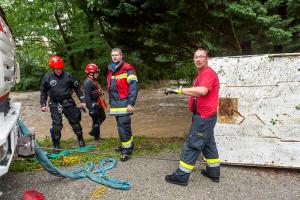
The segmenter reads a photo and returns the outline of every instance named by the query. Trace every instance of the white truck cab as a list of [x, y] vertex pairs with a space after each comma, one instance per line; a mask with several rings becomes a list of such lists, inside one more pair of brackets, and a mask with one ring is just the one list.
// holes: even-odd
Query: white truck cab
[[21, 104], [16, 102], [12, 102], [9, 97], [10, 91], [13, 86], [19, 81], [19, 69], [18, 65], [16, 61], [16, 50], [14, 41], [10, 30], [5, 20], [4, 13], [0, 7], [0, 177], [6, 173], [7, 173], [13, 157], [16, 148], [18, 133], [18, 121], [20, 113]]

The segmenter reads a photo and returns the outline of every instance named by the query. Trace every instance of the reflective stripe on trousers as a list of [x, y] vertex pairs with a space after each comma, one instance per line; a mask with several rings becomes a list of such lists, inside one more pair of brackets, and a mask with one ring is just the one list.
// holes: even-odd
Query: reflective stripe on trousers
[[207, 165], [207, 166], [212, 167], [219, 167], [220, 165], [220, 159], [218, 158], [216, 159], [206, 159]]
[[119, 136], [122, 143], [122, 147], [125, 148], [130, 148], [132, 145], [133, 139], [131, 129], [131, 117], [127, 115], [128, 116], [116, 116], [116, 118], [118, 129]]
[[124, 148], [128, 148], [132, 147], [133, 137], [132, 135], [130, 139], [130, 140], [126, 142], [122, 142], [122, 147]]
[[198, 114], [194, 114], [192, 120], [192, 124], [189, 132], [188, 137], [182, 149], [181, 157], [179, 165], [179, 169], [186, 173], [190, 173], [193, 169], [199, 156], [201, 152], [207, 161], [207, 170], [208, 174], [214, 177], [220, 177], [220, 161], [217, 148], [215, 141], [214, 134], [214, 128], [216, 123], [217, 117], [215, 116], [208, 118], [201, 118]]
[[180, 159], [179, 165], [179, 169], [186, 173], [191, 173], [195, 166], [193, 165], [188, 164], [181, 160]]

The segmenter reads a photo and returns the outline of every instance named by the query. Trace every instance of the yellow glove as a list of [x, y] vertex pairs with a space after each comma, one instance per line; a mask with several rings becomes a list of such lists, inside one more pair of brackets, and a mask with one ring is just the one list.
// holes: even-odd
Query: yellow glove
[[164, 92], [166, 95], [171, 94], [182, 94], [182, 86], [180, 86], [180, 87], [176, 89], [166, 88], [164, 91]]

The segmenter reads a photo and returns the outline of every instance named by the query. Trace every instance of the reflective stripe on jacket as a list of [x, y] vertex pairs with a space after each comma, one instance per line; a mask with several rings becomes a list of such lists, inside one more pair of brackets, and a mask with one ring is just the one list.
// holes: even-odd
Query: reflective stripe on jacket
[[108, 73], [107, 78], [109, 97], [109, 102], [111, 107], [110, 111], [110, 115], [120, 116], [125, 115], [129, 115], [133, 113], [127, 111], [127, 106], [129, 105], [134, 106], [135, 104], [138, 92], [138, 81], [135, 70], [129, 63], [123, 62], [116, 70], [113, 64], [108, 65]]

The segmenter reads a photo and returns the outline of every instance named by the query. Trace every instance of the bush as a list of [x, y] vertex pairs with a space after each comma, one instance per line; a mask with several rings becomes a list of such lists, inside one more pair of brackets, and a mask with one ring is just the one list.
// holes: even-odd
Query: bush
[[192, 84], [195, 77], [197, 73], [197, 71], [192, 63], [179, 63], [173, 76], [172, 79], [177, 80], [179, 85], [179, 81], [181, 81], [180, 85], [185, 84], [189, 86]]

